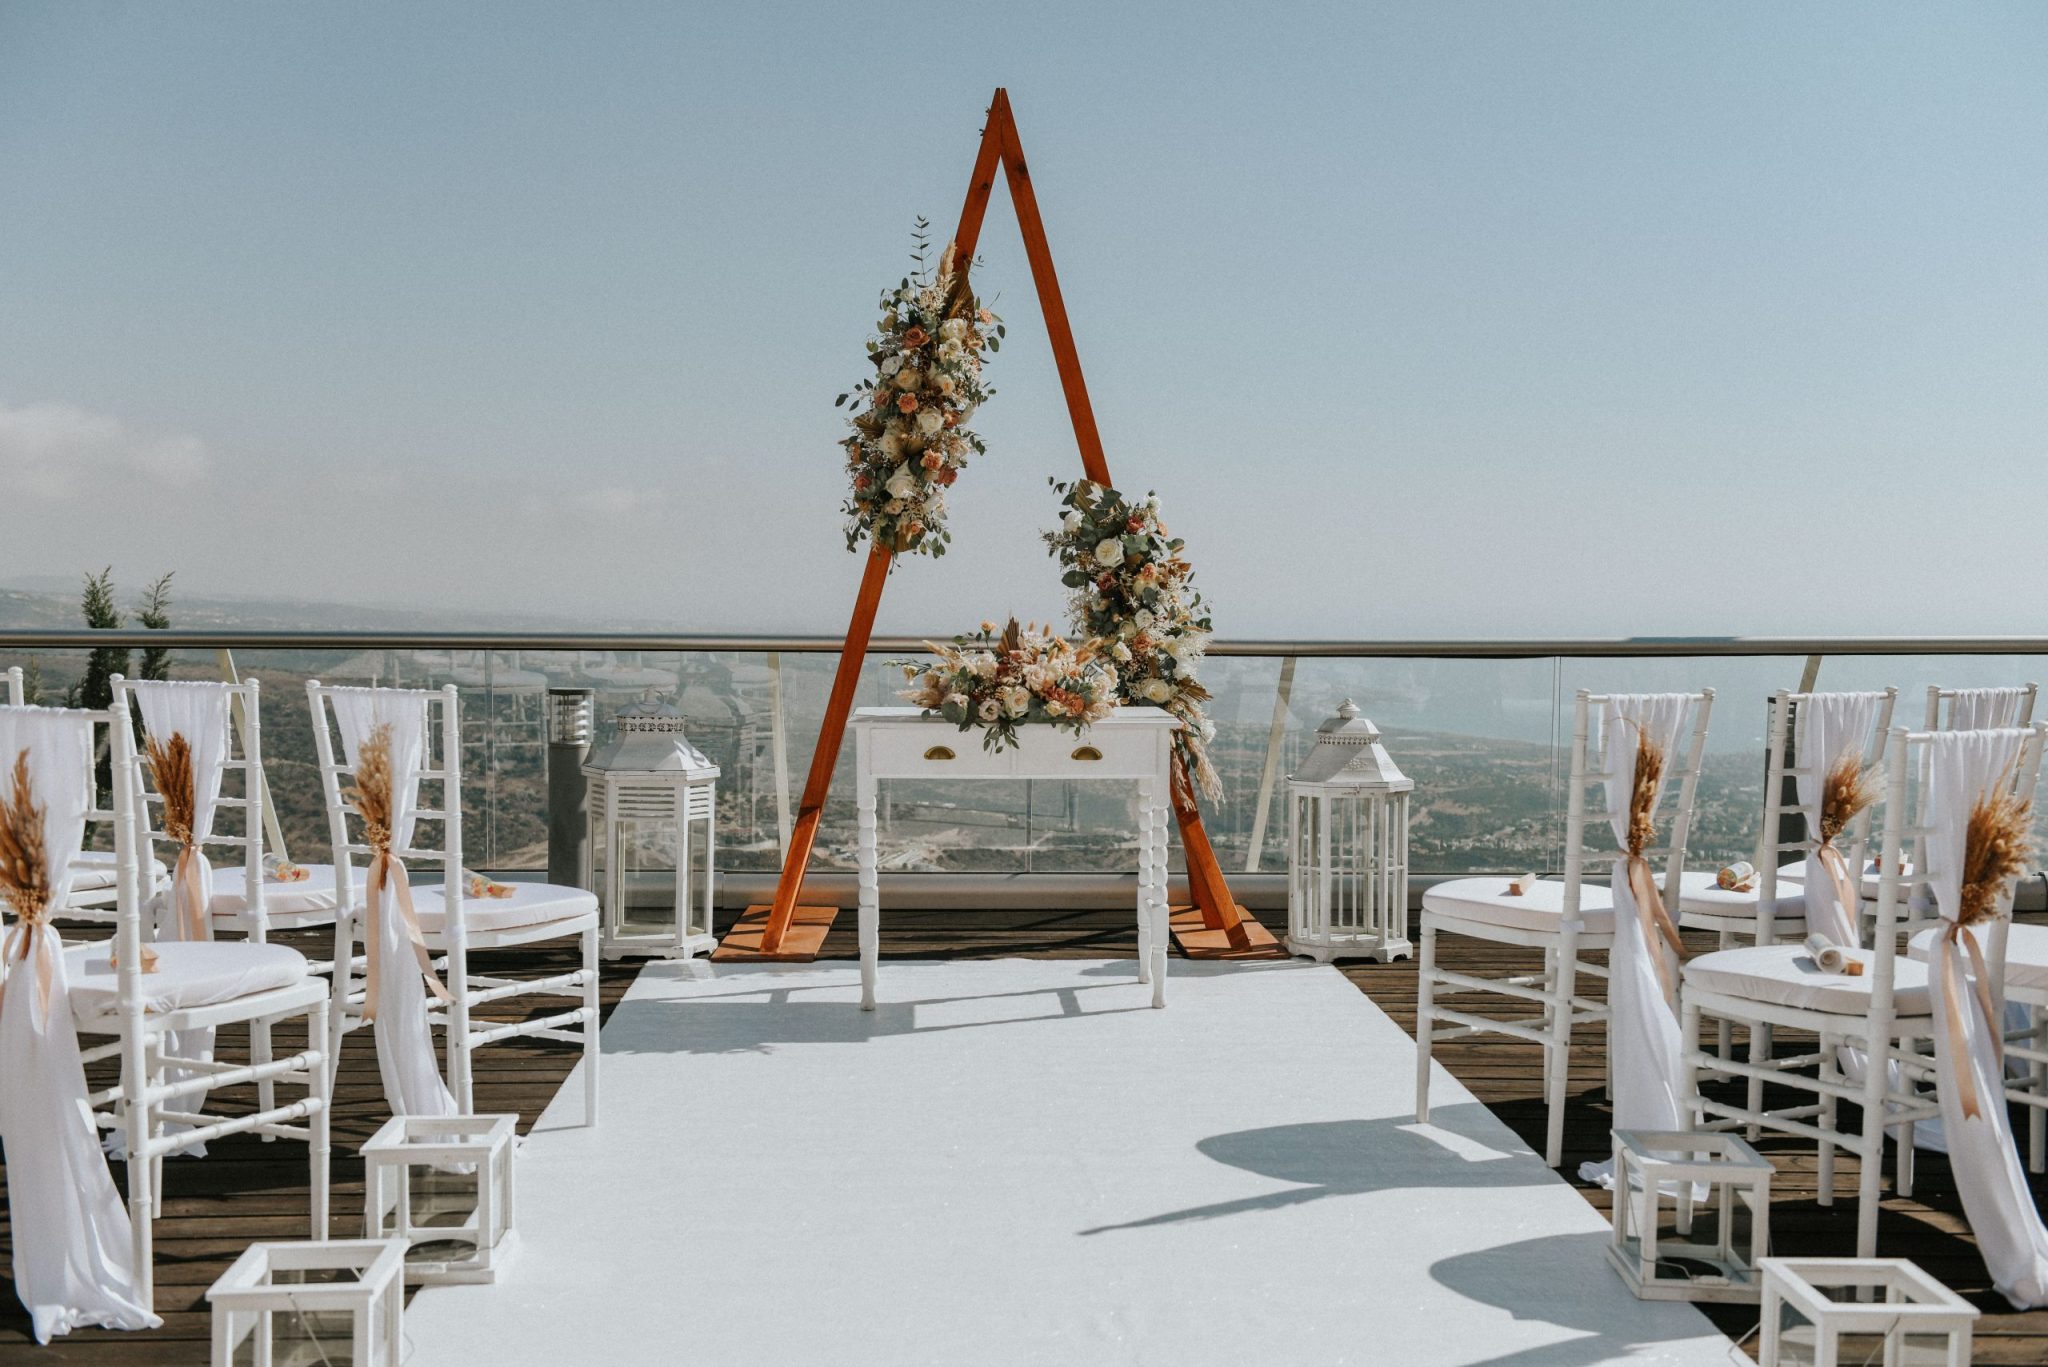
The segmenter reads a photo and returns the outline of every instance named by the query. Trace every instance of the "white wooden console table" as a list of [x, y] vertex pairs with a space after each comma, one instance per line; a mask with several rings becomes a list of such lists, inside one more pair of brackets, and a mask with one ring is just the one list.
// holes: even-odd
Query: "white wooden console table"
[[1181, 723], [1162, 708], [1126, 706], [1080, 733], [1038, 723], [1019, 727], [1020, 744], [996, 753], [983, 749], [980, 729], [963, 732], [951, 722], [911, 706], [860, 708], [852, 717], [857, 753], [859, 900], [858, 922], [863, 1010], [874, 1010], [879, 921], [877, 813], [879, 783], [884, 779], [960, 780], [973, 779], [1134, 781], [1139, 787], [1138, 982], [1152, 985], [1154, 1007], [1163, 1007], [1168, 943], [1167, 858], [1172, 736]]

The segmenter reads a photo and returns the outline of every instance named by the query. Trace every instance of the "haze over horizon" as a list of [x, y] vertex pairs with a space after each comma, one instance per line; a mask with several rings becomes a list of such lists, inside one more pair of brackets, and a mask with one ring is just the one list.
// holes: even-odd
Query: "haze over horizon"
[[[30, 1], [0, 8], [0, 176], [10, 188], [0, 286], [0, 582], [69, 578], [111, 562], [125, 588], [174, 568], [182, 592], [400, 606], [462, 625], [464, 612], [674, 622], [678, 630], [838, 632], [860, 569], [840, 535], [839, 393], [860, 376], [877, 293], [903, 273], [912, 218], [953, 225], [991, 89], [1010, 89], [1113, 471], [1123, 488], [1157, 488], [1228, 637], [2038, 633], [2039, 500], [2021, 496], [2048, 451], [2048, 11], [2032, 5], [1640, 8], [1619, 4], [1227, 9], [1044, 7], [949, 16], [945, 31], [837, 7], [778, 5], [693, 13], [668, 5], [80, 6]], [[898, 569], [877, 626], [884, 633], [962, 630], [986, 616], [1060, 617], [1059, 577], [1036, 537], [1078, 461], [1005, 190], [996, 191], [976, 281], [1010, 325], [977, 426], [991, 445], [953, 490], [955, 553]]]

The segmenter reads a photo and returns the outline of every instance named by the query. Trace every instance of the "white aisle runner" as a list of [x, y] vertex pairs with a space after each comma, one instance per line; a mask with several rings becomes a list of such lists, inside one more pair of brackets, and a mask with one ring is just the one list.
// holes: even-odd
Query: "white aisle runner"
[[1730, 1363], [1728, 1343], [1691, 1307], [1635, 1301], [1605, 1264], [1600, 1217], [1441, 1068], [1431, 1126], [1412, 1123], [1413, 1042], [1335, 970], [1304, 965], [1174, 965], [1170, 1007], [1153, 1011], [1129, 961], [884, 962], [879, 1010], [861, 1014], [855, 965], [650, 965], [605, 1028], [603, 1125], [585, 1131], [573, 1078], [518, 1156], [519, 1256], [497, 1286], [425, 1289], [406, 1312], [412, 1367], [559, 1367], [563, 1363], [901, 1367], [1013, 1364], [1288, 1364], [1461, 1364]]

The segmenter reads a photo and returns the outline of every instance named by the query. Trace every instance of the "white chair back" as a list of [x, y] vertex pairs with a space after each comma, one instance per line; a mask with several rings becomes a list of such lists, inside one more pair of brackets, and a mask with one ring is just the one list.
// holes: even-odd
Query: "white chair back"
[[[1774, 916], [1780, 867], [1789, 856], [1807, 854], [1818, 848], [1821, 811], [1818, 799], [1808, 803], [1799, 796], [1799, 779], [1814, 779], [1813, 790], [1818, 792], [1826, 776], [1817, 772], [1818, 757], [1800, 757], [1796, 741], [1799, 710], [1828, 695], [1780, 690], [1771, 699], [1767, 748], [1764, 816], [1754, 863], [1759, 883], [1756, 944], [1775, 942]], [[1866, 769], [1874, 766], [1881, 781], [1898, 689], [1889, 688], [1868, 696], [1877, 701], [1871, 730], [1858, 749]], [[1873, 803], [1851, 823], [1848, 844], [1842, 851], [1850, 871], [1862, 869], [1877, 804]], [[1796, 837], [1785, 835], [1787, 813], [1801, 817]]]
[[1928, 687], [1924, 730], [1928, 732], [1978, 728], [2026, 727], [2031, 724], [2038, 691], [2037, 683], [2030, 682], [2026, 685], [1983, 689]]
[[[1603, 719], [1610, 696], [1580, 690], [1576, 696], [1565, 836], [1565, 917], [1567, 924], [1577, 921], [1584, 878], [1589, 869], [1605, 870], [1626, 858], [1626, 851], [1618, 848], [1603, 817], [1605, 808], [1593, 813], [1598, 829], [1589, 841], [1587, 790], [1598, 788], [1614, 777], [1607, 766]], [[1645, 852], [1653, 864], [1663, 862], [1662, 894], [1667, 905], [1676, 909], [1714, 692], [1707, 689], [1687, 695], [1688, 729], [1682, 753], [1666, 757], [1657, 820], [1661, 842]]]
[[[1885, 1002], [1889, 1010], [1891, 973], [1899, 936], [1940, 920], [1927, 877], [1927, 840], [1936, 831], [1927, 764], [1923, 755], [1932, 732], [1910, 732], [1898, 727], [1892, 733], [1885, 820], [1880, 847], [1881, 869], [1877, 904], [1876, 965], [1883, 974]], [[1994, 1000], [2003, 1003], [2005, 954], [2015, 888], [2008, 887], [1985, 941], [1986, 960], [1992, 972]], [[2031, 797], [2038, 785], [2048, 722], [2032, 722], [2013, 769], [2013, 791]]]
[[[221, 732], [218, 738], [226, 775], [240, 775], [238, 793], [225, 788], [215, 802], [217, 810], [240, 813], [240, 820], [224, 830], [217, 825], [199, 844], [235, 850], [244, 866], [245, 894], [242, 928], [252, 942], [266, 942], [269, 927], [265, 909], [264, 832], [261, 810], [262, 774], [259, 682], [252, 677], [240, 683], [205, 681], [182, 682], [179, 686], [216, 693], [222, 701], [217, 714]], [[140, 795], [138, 861], [146, 868], [155, 857], [155, 840], [168, 838], [150, 812], [164, 801], [154, 789], [144, 751], [131, 745], [134, 791]], [[138, 718], [144, 715], [135, 700], [136, 682], [115, 675], [114, 691]], [[238, 728], [233, 720], [238, 704], [244, 723]], [[168, 743], [169, 736], [155, 738]]]
[[[445, 934], [453, 960], [463, 939], [461, 870], [463, 854], [461, 814], [459, 704], [456, 686], [449, 685], [437, 690], [371, 689], [395, 703], [416, 702], [427, 709], [427, 723], [418, 777], [421, 793], [413, 836], [404, 848], [393, 847], [392, 853], [409, 865], [422, 862], [439, 866], [446, 900]], [[345, 796], [345, 785], [353, 785], [354, 769], [346, 760], [332, 698], [342, 689], [314, 680], [307, 684], [322, 794], [328, 814], [337, 903], [342, 914], [337, 923], [337, 964], [349, 957], [349, 917], [362, 911], [363, 879], [372, 851], [361, 831], [361, 819]], [[422, 840], [423, 830], [438, 827], [439, 841]], [[394, 785], [406, 784], [408, 775], [394, 774]]]

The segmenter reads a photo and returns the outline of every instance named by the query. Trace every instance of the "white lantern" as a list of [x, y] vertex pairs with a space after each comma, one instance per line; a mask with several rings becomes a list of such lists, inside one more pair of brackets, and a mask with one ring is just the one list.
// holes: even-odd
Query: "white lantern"
[[395, 1238], [405, 1245], [405, 1279], [418, 1284], [493, 1282], [517, 1246], [513, 1223], [515, 1116], [392, 1116], [362, 1148], [365, 1170], [365, 1235], [375, 1238]]
[[1760, 1367], [1838, 1367], [1867, 1362], [1893, 1367], [1966, 1367], [1971, 1362], [1973, 1325], [1979, 1311], [1911, 1262], [1903, 1259], [1765, 1258], [1762, 1263]]
[[591, 882], [601, 902], [601, 947], [606, 958], [632, 954], [685, 958], [717, 948], [713, 920], [714, 838], [718, 768], [684, 737], [684, 717], [672, 706], [654, 701], [650, 697], [618, 711], [615, 737], [591, 756], [582, 769], [589, 782], [590, 858], [603, 861]]
[[1380, 742], [1379, 731], [1346, 699], [1335, 716], [1318, 727], [1315, 743], [1295, 774], [1289, 775], [1288, 951], [1325, 962], [1344, 957], [1366, 957], [1385, 963], [1413, 954], [1407, 931], [1409, 804], [1413, 783], [1398, 770]]
[[208, 1291], [213, 1333], [211, 1367], [230, 1367], [246, 1362], [292, 1367], [309, 1364], [347, 1364], [351, 1367], [399, 1367], [404, 1358], [402, 1323], [404, 1297], [400, 1276], [406, 1246], [397, 1238], [335, 1241], [265, 1242], [250, 1245]]
[[1767, 1249], [1772, 1165], [1739, 1137], [1721, 1132], [1689, 1133], [1617, 1130], [1613, 1134], [1613, 1205], [1609, 1259], [1638, 1298], [1755, 1302], [1759, 1296], [1757, 1267]]

